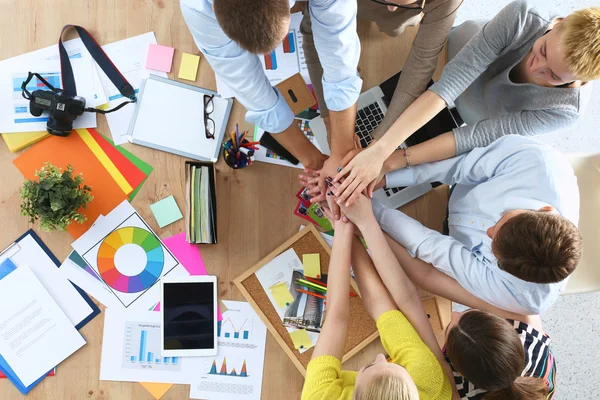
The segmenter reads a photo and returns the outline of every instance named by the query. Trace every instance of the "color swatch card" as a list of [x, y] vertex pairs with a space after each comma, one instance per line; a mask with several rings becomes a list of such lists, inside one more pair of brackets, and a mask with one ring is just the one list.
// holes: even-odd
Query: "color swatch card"
[[156, 284], [161, 277], [178, 268], [187, 274], [179, 262], [129, 203], [125, 201], [96, 223], [89, 231], [71, 245], [104, 282], [119, 301], [123, 309], [132, 307], [139, 310], [147, 310], [155, 305], [160, 297], [160, 287]]
[[171, 73], [172, 64], [174, 53], [174, 48], [166, 46], [155, 44], [149, 44], [148, 49], [148, 53], [145, 66], [147, 70], [148, 69], [164, 72]]
[[183, 216], [173, 196], [172, 195], [168, 197], [163, 199], [156, 203], [150, 205], [151, 210], [160, 228], [162, 228], [183, 218]]
[[180, 79], [184, 79], [192, 81], [196, 81], [197, 74], [200, 58], [199, 56], [186, 53], [183, 53], [180, 67], [178, 77]]
[[223, 314], [223, 321], [218, 323], [217, 327], [218, 343], [218, 354], [214, 357], [201, 357], [203, 363], [190, 387], [190, 398], [216, 400], [261, 400], [261, 394], [265, 356], [266, 334], [267, 330], [265, 325], [247, 302], [223, 301], [228, 310]]

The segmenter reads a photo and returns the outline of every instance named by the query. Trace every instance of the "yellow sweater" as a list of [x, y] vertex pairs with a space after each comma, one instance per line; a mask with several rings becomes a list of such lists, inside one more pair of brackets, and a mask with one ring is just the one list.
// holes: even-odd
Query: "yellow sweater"
[[[452, 396], [452, 391], [450, 383], [436, 357], [422, 341], [418, 334], [410, 323], [400, 311], [392, 310], [380, 315], [377, 324], [383, 346], [391, 357], [394, 363], [402, 365], [408, 371], [415, 383], [420, 395], [420, 400], [449, 400]], [[357, 372], [341, 370], [341, 361], [333, 356], [325, 355], [313, 359], [308, 365], [305, 383], [302, 394], [302, 400], [351, 400]]]

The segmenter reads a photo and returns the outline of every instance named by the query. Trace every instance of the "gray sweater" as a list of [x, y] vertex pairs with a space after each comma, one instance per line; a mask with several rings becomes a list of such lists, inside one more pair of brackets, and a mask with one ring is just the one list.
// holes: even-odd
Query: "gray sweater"
[[446, 66], [439, 81], [430, 88], [447, 103], [454, 102], [466, 126], [454, 129], [457, 156], [476, 147], [485, 147], [500, 137], [509, 134], [516, 134], [528, 136], [542, 134], [570, 125], [583, 113], [591, 94], [592, 86], [589, 82], [579, 88], [544, 87], [532, 84], [519, 84], [512, 82], [509, 76], [510, 72], [531, 49], [535, 41], [546, 32], [553, 18], [543, 17], [523, 0], [518, 0], [509, 4], [502, 10], [478, 32], [471, 39]]

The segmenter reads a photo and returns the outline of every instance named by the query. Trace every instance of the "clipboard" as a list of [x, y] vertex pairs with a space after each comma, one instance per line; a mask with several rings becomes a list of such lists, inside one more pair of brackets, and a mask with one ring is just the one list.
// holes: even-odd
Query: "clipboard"
[[[30, 229], [24, 234], [18, 238], [10, 245], [0, 253], [0, 257], [5, 256], [14, 266], [18, 268], [10, 259], [23, 250], [19, 244], [26, 238], [30, 237], [34, 240], [35, 244], [45, 253], [57, 269], [60, 265], [59, 261], [34, 231]], [[23, 385], [22, 381], [18, 377], [10, 366], [0, 354], [0, 370], [22, 394], [26, 394], [42, 380], [47, 376], [54, 375], [55, 368], [49, 371], [27, 387]], [[75, 288], [77, 292], [91, 308], [92, 312], [74, 327], [79, 330], [100, 313], [100, 309], [96, 306], [88, 295], [75, 285], [68, 281]]]
[[[44, 243], [34, 230], [30, 229], [16, 240], [4, 250], [0, 251], [0, 258], [8, 254], [7, 258], [10, 259], [21, 250], [20, 242], [27, 237], [30, 236], [49, 258], [53, 262], [57, 269], [60, 267], [60, 262]], [[100, 314], [100, 310], [88, 295], [76, 285], [69, 281], [74, 288], [90, 307], [92, 311], [89, 315], [80, 321], [75, 327], [78, 331], [82, 328], [96, 316]]]
[[[231, 99], [224, 99], [216, 92], [151, 74], [141, 82], [138, 98], [130, 123], [128, 133], [132, 143], [175, 154], [184, 157], [207, 162], [216, 162], [222, 148], [221, 144], [226, 130], [233, 102]], [[206, 138], [204, 114], [204, 108], [205, 96], [212, 96], [213, 104], [213, 110], [209, 117], [215, 122], [215, 130], [214, 139]]]

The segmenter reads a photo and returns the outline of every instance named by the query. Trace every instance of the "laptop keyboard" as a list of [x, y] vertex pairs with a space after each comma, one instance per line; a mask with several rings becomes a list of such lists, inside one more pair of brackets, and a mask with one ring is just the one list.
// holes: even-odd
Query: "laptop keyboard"
[[384, 115], [377, 101], [357, 111], [355, 132], [358, 136], [362, 147], [365, 148], [373, 141], [371, 134], [383, 119]]

